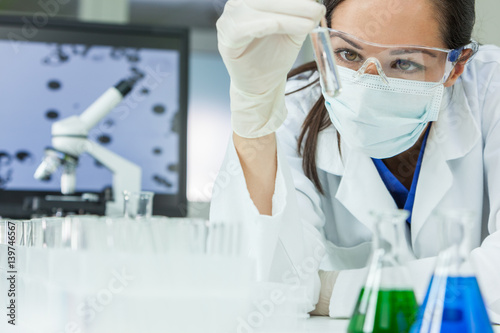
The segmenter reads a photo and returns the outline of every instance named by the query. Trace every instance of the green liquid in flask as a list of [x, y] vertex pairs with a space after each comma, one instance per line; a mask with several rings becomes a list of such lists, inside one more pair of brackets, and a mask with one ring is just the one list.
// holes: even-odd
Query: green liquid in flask
[[375, 333], [382, 332], [409, 332], [411, 326], [417, 317], [418, 305], [413, 290], [379, 290], [376, 302], [376, 306], [373, 325], [365, 328], [366, 313], [360, 313], [360, 307], [365, 289], [363, 288], [360, 293], [360, 296], [356, 305], [356, 309], [350, 321], [348, 328], [348, 333], [358, 333], [371, 332]]

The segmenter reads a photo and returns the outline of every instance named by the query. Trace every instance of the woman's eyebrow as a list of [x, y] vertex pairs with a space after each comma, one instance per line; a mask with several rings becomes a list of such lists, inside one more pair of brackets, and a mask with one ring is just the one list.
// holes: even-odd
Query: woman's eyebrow
[[342, 35], [343, 34], [335, 33], [330, 36], [332, 37], [338, 37], [342, 39], [349, 44], [354, 47], [358, 49], [363, 50], [363, 47]]
[[389, 53], [392, 55], [410, 54], [415, 53], [423, 53], [435, 58], [437, 57], [437, 55], [428, 50], [422, 49], [397, 49], [399, 50], [394, 50]]

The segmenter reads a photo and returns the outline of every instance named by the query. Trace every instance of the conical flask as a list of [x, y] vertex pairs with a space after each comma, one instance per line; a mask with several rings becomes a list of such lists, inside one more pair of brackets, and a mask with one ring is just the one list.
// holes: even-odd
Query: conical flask
[[369, 332], [408, 332], [417, 315], [418, 306], [413, 289], [409, 272], [404, 263], [414, 258], [408, 248], [406, 237], [406, 220], [409, 213], [403, 209], [379, 213], [374, 213], [375, 223], [373, 243], [373, 252], [370, 260], [366, 282], [359, 295], [357, 303], [348, 327], [348, 333]]
[[411, 333], [450, 332], [459, 332], [463, 333], [474, 332], [488, 333], [493, 332], [475, 274], [468, 260], [471, 249], [471, 231], [474, 215], [469, 212], [448, 211], [450, 212], [441, 212], [435, 215], [439, 220], [441, 243], [441, 251], [437, 260], [436, 268], [430, 282], [425, 299], [421, 307], [416, 321], [411, 329]]

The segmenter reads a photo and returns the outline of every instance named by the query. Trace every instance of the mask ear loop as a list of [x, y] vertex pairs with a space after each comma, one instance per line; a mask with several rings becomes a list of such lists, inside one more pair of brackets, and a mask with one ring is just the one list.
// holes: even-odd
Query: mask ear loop
[[373, 57], [369, 57], [365, 62], [361, 68], [354, 74], [354, 79], [359, 79], [365, 72], [368, 66], [373, 63], [376, 66], [378, 73], [382, 80], [386, 85], [390, 85], [389, 81], [383, 70], [381, 65], [378, 59]]
[[445, 71], [445, 73], [442, 79], [438, 84], [442, 84], [446, 83], [449, 78], [451, 73], [455, 67], [456, 63], [457, 64], [456, 60], [455, 62], [452, 62], [448, 60], [447, 63]]

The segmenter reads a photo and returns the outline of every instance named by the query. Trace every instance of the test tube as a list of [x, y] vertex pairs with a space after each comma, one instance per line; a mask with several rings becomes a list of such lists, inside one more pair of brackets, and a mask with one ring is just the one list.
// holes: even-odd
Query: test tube
[[320, 77], [321, 83], [324, 93], [331, 97], [334, 97], [340, 94], [342, 86], [335, 61], [331, 43], [329, 30], [325, 27], [318, 27], [310, 33], [311, 40]]

